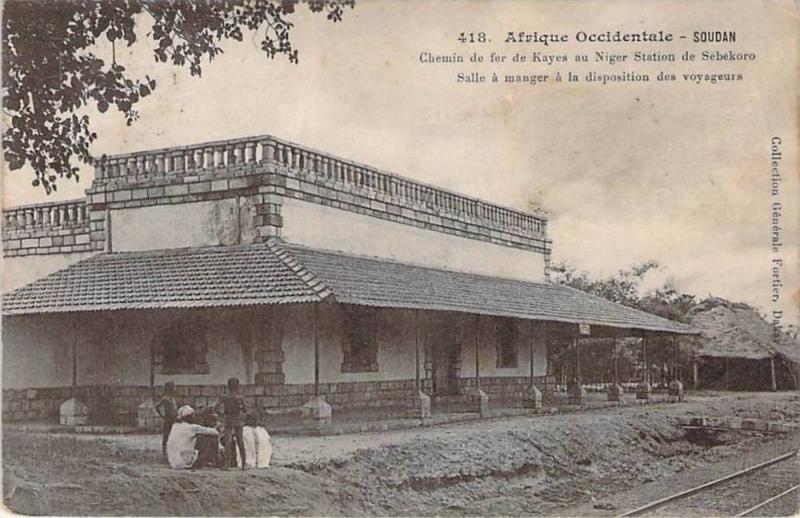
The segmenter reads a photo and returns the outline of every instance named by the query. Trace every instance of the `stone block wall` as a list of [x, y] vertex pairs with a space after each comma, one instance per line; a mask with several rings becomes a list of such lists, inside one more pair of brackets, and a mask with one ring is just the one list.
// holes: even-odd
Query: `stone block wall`
[[23, 255], [104, 249], [104, 242], [113, 237], [112, 229], [106, 229], [106, 210], [110, 210], [236, 198], [241, 201], [243, 224], [248, 227], [242, 234], [242, 242], [250, 242], [280, 235], [283, 224], [280, 207], [284, 198], [293, 198], [391, 221], [459, 236], [543, 253], [548, 262], [551, 248], [545, 217], [512, 209], [464, 196], [270, 137], [242, 139], [105, 157], [97, 161], [95, 179], [84, 200], [21, 207], [4, 211], [4, 250], [6, 254]]
[[[164, 387], [92, 385], [87, 386], [29, 389], [4, 389], [2, 396], [4, 422], [58, 422], [59, 404], [75, 396], [89, 407], [89, 424], [133, 425], [136, 421], [136, 414], [139, 404], [147, 399], [160, 396]], [[356, 410], [360, 408], [386, 408], [402, 410], [414, 407], [415, 380], [321, 383], [319, 389], [334, 410]], [[242, 390], [248, 409], [258, 408], [262, 412], [299, 408], [314, 395], [314, 384], [274, 385], [243, 385]], [[490, 404], [515, 404], [524, 401], [530, 378], [497, 377], [481, 379], [481, 388], [490, 396]], [[179, 403], [192, 405], [196, 409], [215, 405], [225, 393], [224, 385], [178, 385], [176, 389]], [[540, 377], [538, 386], [546, 398], [550, 396], [552, 383], [549, 377]], [[464, 379], [461, 383], [465, 392], [474, 386], [474, 379]]]
[[105, 217], [105, 212], [93, 212], [83, 199], [64, 202], [59, 202], [22, 206], [3, 211], [3, 252], [6, 257], [49, 254], [67, 254], [79, 252], [86, 252], [103, 249]]

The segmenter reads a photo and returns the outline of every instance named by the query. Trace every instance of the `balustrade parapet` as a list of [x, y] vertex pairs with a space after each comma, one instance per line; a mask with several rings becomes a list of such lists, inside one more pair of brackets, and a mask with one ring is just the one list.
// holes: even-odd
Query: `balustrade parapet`
[[94, 184], [97, 188], [120, 181], [133, 184], [167, 178], [211, 173], [221, 168], [244, 167], [257, 167], [262, 164], [272, 164], [284, 167], [292, 174], [307, 175], [344, 185], [386, 195], [412, 206], [422, 206], [440, 214], [465, 220], [483, 221], [501, 228], [515, 228], [546, 237], [547, 215], [542, 211], [523, 211], [463, 194], [393, 173], [268, 135], [262, 135], [237, 139], [231, 139], [100, 157], [94, 160], [96, 171]]
[[3, 221], [3, 232], [40, 229], [47, 229], [70, 228], [77, 226], [88, 225], [88, 211], [87, 204], [85, 199], [68, 200], [21, 205], [2, 209]]

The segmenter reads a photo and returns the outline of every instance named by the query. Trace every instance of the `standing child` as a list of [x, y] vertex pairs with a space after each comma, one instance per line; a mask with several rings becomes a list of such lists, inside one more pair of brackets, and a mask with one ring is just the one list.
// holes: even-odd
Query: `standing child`
[[227, 393], [220, 401], [215, 408], [218, 413], [222, 413], [224, 426], [224, 442], [226, 467], [235, 466], [237, 457], [231, 444], [235, 435], [237, 447], [240, 455], [242, 469], [247, 469], [246, 454], [242, 433], [243, 420], [246, 413], [246, 409], [243, 396], [239, 392], [239, 379], [234, 377], [229, 379], [227, 383]]
[[164, 387], [164, 395], [156, 404], [154, 408], [163, 421], [162, 426], [162, 453], [166, 459], [167, 454], [167, 442], [171, 429], [177, 418], [178, 414], [178, 407], [175, 395], [175, 386], [173, 382], [167, 382]]

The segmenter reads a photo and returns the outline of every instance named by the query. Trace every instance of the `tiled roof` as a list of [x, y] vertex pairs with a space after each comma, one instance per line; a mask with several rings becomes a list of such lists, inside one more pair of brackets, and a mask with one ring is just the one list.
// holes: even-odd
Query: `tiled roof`
[[411, 265], [384, 259], [358, 256], [303, 247], [274, 241], [265, 244], [105, 254], [86, 259], [9, 294], [3, 301], [5, 315], [143, 308], [197, 307], [315, 302], [330, 298], [338, 302], [373, 306], [453, 311], [538, 320], [600, 325], [613, 327], [682, 333], [691, 333], [688, 326], [630, 308], [563, 286], [490, 277]]
[[321, 301], [327, 294], [316, 282], [303, 280], [303, 275], [285, 263], [266, 245], [243, 245], [225, 247], [191, 248], [141, 252], [129, 252], [98, 255], [81, 261], [12, 292], [3, 298], [3, 313], [8, 314], [24, 314], [125, 309], [177, 308], [309, 302]]
[[546, 283], [537, 283], [477, 275], [411, 265], [387, 260], [312, 249], [295, 245], [281, 245], [331, 290], [337, 302], [372, 306], [454, 311], [546, 321], [593, 324], [613, 327], [694, 334], [689, 326], [612, 302], [569, 287]]

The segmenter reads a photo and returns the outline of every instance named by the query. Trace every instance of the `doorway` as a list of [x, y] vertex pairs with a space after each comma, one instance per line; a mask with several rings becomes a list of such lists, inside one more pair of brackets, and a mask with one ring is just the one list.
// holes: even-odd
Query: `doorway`
[[459, 320], [456, 316], [447, 314], [438, 314], [429, 319], [427, 333], [427, 348], [431, 356], [433, 391], [434, 396], [454, 395], [459, 393], [459, 387], [458, 380], [460, 369], [461, 337]]

